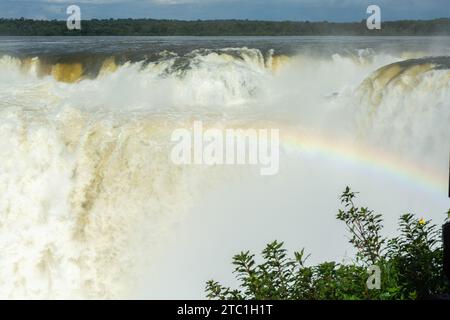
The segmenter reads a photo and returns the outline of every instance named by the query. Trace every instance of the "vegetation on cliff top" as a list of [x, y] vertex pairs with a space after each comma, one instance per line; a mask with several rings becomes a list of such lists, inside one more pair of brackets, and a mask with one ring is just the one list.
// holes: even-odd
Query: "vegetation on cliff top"
[[450, 19], [446, 18], [431, 20], [408, 20], [383, 22], [381, 30], [368, 30], [365, 21], [349, 23], [336, 23], [324, 21], [320, 22], [298, 21], [262, 21], [240, 20], [202, 20], [192, 21], [170, 20], [140, 19], [96, 19], [82, 21], [81, 30], [67, 30], [66, 21], [56, 20], [33, 20], [22, 18], [18, 19], [0, 19], [0, 36], [61, 36], [78, 35], [101, 36], [264, 36], [315, 36], [326, 35], [330, 36], [341, 35], [355, 36], [362, 35], [450, 35]]

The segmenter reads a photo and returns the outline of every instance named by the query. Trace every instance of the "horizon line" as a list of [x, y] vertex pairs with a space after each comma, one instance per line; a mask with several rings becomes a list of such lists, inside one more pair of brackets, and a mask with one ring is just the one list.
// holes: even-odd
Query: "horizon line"
[[[212, 22], [229, 21], [252, 22], [280, 23], [284, 22], [303, 23], [321, 23], [340, 24], [359, 23], [367, 21], [365, 19], [350, 21], [342, 21], [338, 22], [325, 20], [275, 20], [253, 19], [240, 19], [236, 18], [224, 19], [186, 19], [164, 18], [130, 18], [132, 17], [124, 18], [111, 18], [99, 18], [81, 19], [81, 21], [111, 21], [128, 20], [139, 21], [143, 20], [156, 21], [188, 22]], [[66, 22], [66, 19], [40, 19], [20, 17], [16, 18], [10, 18], [0, 17], [0, 20], [18, 21], [26, 21], [49, 22]], [[419, 22], [417, 21], [426, 22], [440, 20], [450, 20], [450, 17], [437, 17], [439, 18], [425, 19], [409, 19], [387, 20], [381, 23], [402, 22], [408, 22], [412, 21]]]

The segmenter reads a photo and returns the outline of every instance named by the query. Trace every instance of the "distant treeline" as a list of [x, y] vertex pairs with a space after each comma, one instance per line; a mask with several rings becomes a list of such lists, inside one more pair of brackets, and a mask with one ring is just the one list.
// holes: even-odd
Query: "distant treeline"
[[365, 21], [350, 23], [315, 22], [277, 21], [224, 20], [202, 20], [192, 21], [170, 20], [138, 19], [97, 19], [82, 21], [81, 30], [67, 30], [66, 21], [54, 20], [50, 21], [42, 20], [32, 20], [21, 18], [19, 19], [0, 19], [0, 35], [5, 36], [59, 36], [76, 35], [99, 36], [264, 36], [288, 36], [335, 35], [450, 35], [450, 19], [446, 18], [431, 20], [408, 20], [383, 22], [380, 30], [368, 30]]

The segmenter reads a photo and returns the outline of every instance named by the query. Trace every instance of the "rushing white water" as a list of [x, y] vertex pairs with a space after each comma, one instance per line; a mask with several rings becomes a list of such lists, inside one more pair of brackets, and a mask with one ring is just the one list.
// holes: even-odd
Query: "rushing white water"
[[[119, 63], [106, 59], [94, 77], [83, 76], [85, 70], [78, 63], [46, 65], [40, 58], [20, 59], [5, 54], [0, 60], [0, 298], [198, 297], [205, 281], [212, 277], [225, 276], [232, 253], [247, 248], [258, 248], [272, 237], [290, 241], [294, 247], [306, 245], [318, 258], [342, 258], [348, 249], [333, 221], [338, 194], [345, 185], [353, 183], [361, 191], [369, 193], [363, 199], [388, 215], [388, 232], [392, 231], [398, 210], [421, 210], [424, 217], [438, 220], [448, 205], [445, 187], [448, 164], [450, 109], [450, 75], [448, 58], [411, 60], [405, 66], [396, 62], [423, 56], [420, 52], [400, 55], [361, 50], [353, 55], [334, 54], [324, 57], [303, 54], [280, 56], [245, 47], [215, 50], [195, 50], [185, 55], [163, 52], [159, 60]], [[272, 178], [260, 178], [251, 167], [230, 167], [176, 166], [170, 162], [170, 136], [173, 129], [191, 126], [194, 120], [202, 120], [213, 126], [269, 127], [280, 128], [284, 150], [280, 175]], [[329, 145], [347, 144], [341, 153], [352, 152], [354, 144], [380, 150], [425, 170], [423, 176], [436, 188], [431, 190], [413, 177], [409, 180], [396, 180], [395, 167], [388, 173], [382, 168], [390, 163], [389, 157], [374, 170], [356, 160], [345, 162], [323, 146], [318, 150], [314, 141], [318, 136]], [[310, 136], [311, 151], [302, 152], [300, 142]], [[283, 139], [283, 129], [294, 133], [294, 142]], [[333, 234], [334, 245], [319, 239], [327, 234]], [[427, 168], [440, 177], [428, 177]]]

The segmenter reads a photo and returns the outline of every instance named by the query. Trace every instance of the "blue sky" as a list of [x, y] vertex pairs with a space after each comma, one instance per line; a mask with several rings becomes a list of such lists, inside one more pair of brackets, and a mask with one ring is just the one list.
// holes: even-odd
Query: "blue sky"
[[199, 19], [252, 19], [275, 20], [305, 20], [316, 21], [324, 20], [341, 22], [346, 21], [359, 21], [367, 17], [366, 9], [369, 4], [376, 4], [380, 6], [383, 20], [411, 19], [429, 19], [441, 17], [450, 17], [450, 0], [83, 0], [79, 1], [69, 0], [0, 0], [0, 17], [9, 18], [15, 18], [22, 17], [40, 19], [66, 19], [65, 11], [68, 5], [73, 4], [80, 5], [82, 12], [82, 19], [101, 18], [162, 18], [192, 20]]

